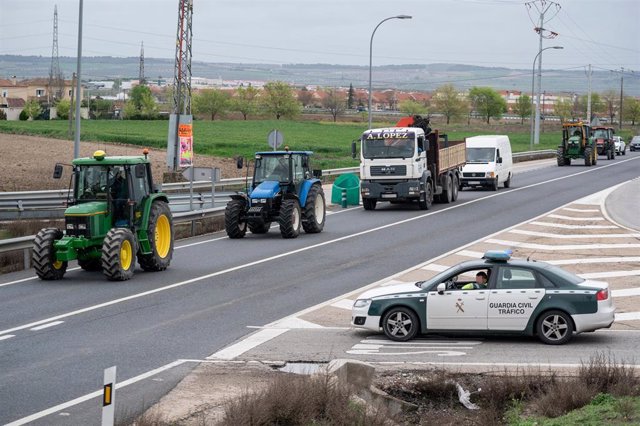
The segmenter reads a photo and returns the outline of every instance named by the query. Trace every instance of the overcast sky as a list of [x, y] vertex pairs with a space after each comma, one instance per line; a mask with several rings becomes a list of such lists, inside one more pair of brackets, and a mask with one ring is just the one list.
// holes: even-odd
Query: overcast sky
[[[457, 63], [530, 69], [538, 50], [538, 35], [533, 31], [539, 15], [535, 7], [528, 8], [525, 1], [504, 0], [194, 0], [193, 33], [193, 60], [206, 62], [283, 63], [318, 63], [368, 65], [370, 36], [377, 23], [386, 17], [402, 14], [413, 15], [411, 20], [390, 20], [379, 27], [374, 40], [374, 65], [401, 64]], [[551, 5], [547, 17], [555, 15], [544, 27], [559, 34], [554, 40], [543, 40], [543, 47], [562, 45], [565, 50], [549, 50], [543, 53], [543, 68], [567, 69], [583, 67], [591, 62], [597, 69], [631, 69], [640, 72], [640, 0], [559, 0], [560, 10]], [[178, 0], [84, 0], [83, 56], [138, 56], [142, 40], [146, 57], [174, 57]], [[58, 6], [60, 56], [76, 56], [77, 42], [78, 0], [0, 0], [0, 54], [34, 55], [51, 56], [54, 4]]]

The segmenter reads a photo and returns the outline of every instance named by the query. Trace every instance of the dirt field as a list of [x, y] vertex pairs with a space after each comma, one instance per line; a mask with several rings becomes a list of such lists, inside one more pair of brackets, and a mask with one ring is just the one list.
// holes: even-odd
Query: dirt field
[[[70, 168], [66, 168], [62, 179], [56, 180], [52, 178], [55, 163], [70, 163], [73, 156], [73, 141], [40, 137], [6, 134], [0, 133], [0, 158], [2, 162], [0, 169], [0, 192], [54, 189], [63, 189], [69, 186]], [[137, 146], [96, 142], [83, 142], [80, 147], [80, 156], [89, 156], [98, 149], [106, 150], [107, 155], [140, 155], [142, 148]], [[222, 179], [241, 176], [233, 160], [195, 155], [195, 163], [196, 167], [217, 167], [221, 169]], [[166, 150], [151, 149], [150, 157], [152, 161], [154, 181], [162, 182], [162, 175], [166, 170]]]

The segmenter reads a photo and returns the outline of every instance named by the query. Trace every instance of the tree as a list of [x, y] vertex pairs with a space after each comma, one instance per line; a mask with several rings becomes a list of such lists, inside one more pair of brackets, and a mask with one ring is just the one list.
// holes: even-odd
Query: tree
[[326, 95], [322, 101], [323, 107], [327, 109], [333, 117], [333, 121], [336, 122], [338, 116], [345, 112], [346, 104], [344, 97], [340, 93], [334, 89], [326, 89]]
[[435, 90], [432, 100], [432, 104], [433, 110], [443, 114], [446, 118], [446, 123], [449, 124], [451, 119], [457, 118], [463, 114], [467, 107], [463, 98], [461, 99], [455, 87], [451, 84], [446, 84], [439, 87]]
[[314, 97], [313, 93], [310, 91], [305, 87], [303, 87], [298, 93], [297, 99], [303, 107], [305, 107], [309, 106], [313, 103]]
[[412, 100], [407, 100], [400, 102], [399, 107], [400, 111], [404, 114], [413, 116], [414, 115], [423, 115], [427, 113], [427, 108], [422, 103]]
[[275, 81], [265, 84], [260, 99], [263, 108], [270, 114], [274, 115], [278, 121], [281, 117], [292, 118], [299, 114], [301, 106], [295, 97], [292, 89], [287, 83], [280, 81]]
[[385, 92], [385, 98], [389, 106], [390, 111], [391, 110], [397, 110], [397, 98], [396, 94], [394, 90], [390, 90]]
[[610, 120], [610, 122], [613, 122], [616, 115], [619, 104], [619, 98], [614, 90], [608, 90], [602, 93], [601, 97], [603, 104], [603, 108]]
[[640, 120], [640, 100], [630, 97], [625, 97], [623, 105], [623, 119], [627, 120], [632, 122], [632, 126], [636, 126], [636, 122]]
[[245, 121], [249, 114], [254, 114], [257, 109], [257, 102], [258, 90], [250, 85], [246, 87], [241, 86], [236, 89], [235, 94], [231, 101], [230, 110], [241, 112]]
[[59, 100], [56, 104], [56, 108], [57, 118], [65, 120], [69, 118], [70, 111], [74, 108], [74, 107], [68, 99], [61, 99], [63, 100]]
[[355, 93], [352, 82], [350, 85], [347, 97], [347, 108], [349, 109], [353, 109], [354, 105], [354, 97]]
[[506, 101], [494, 89], [487, 87], [473, 87], [469, 93], [469, 98], [475, 107], [476, 111], [486, 118], [487, 124], [490, 124], [490, 118], [499, 119], [506, 110], [507, 108]]
[[531, 104], [531, 99], [528, 95], [523, 93], [518, 98], [514, 106], [514, 113], [521, 118], [521, 124], [523, 124], [525, 118], [530, 116], [532, 111]]
[[108, 114], [112, 111], [113, 105], [113, 101], [97, 98], [90, 103], [90, 110], [95, 118], [98, 119], [103, 116]]
[[211, 121], [215, 120], [216, 115], [221, 115], [228, 111], [231, 105], [229, 94], [219, 89], [206, 89], [201, 91], [193, 97], [193, 110], [198, 114], [206, 114], [211, 116]]
[[562, 99], [560, 98], [555, 101], [554, 107], [554, 114], [559, 116], [561, 122], [568, 121], [566, 120], [573, 117], [573, 102], [567, 99]]
[[[604, 104], [601, 99], [600, 95], [597, 93], [592, 93], [591, 106], [591, 111], [592, 117], [587, 117], [587, 121], [591, 122], [593, 115], [604, 112]], [[584, 117], [586, 117], [587, 111], [588, 99], [587, 95], [582, 95], [578, 100], [576, 107], [577, 107], [577, 115]]]
[[37, 118], [40, 114], [42, 111], [40, 104], [35, 100], [30, 100], [25, 103], [23, 110], [27, 116], [28, 118], [33, 119]]
[[154, 119], [157, 115], [157, 106], [149, 87], [144, 85], [137, 85], [129, 92], [129, 99], [126, 104], [124, 110], [124, 116], [128, 119]]

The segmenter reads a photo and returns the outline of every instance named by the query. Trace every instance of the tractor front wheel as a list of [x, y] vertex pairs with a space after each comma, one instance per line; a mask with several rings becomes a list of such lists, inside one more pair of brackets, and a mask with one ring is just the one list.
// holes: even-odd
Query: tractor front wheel
[[586, 148], [584, 151], [585, 166], [589, 167], [593, 165], [592, 164], [593, 153], [591, 148]]
[[326, 213], [326, 207], [324, 193], [321, 185], [315, 184], [310, 189], [308, 193], [303, 213], [302, 227], [306, 233], [320, 233], [323, 229], [325, 223]]
[[242, 216], [245, 214], [246, 202], [241, 200], [231, 200], [227, 205], [225, 211], [225, 229], [229, 238], [234, 239], [242, 238], [245, 236], [247, 228], [247, 224], [246, 220], [242, 220]]
[[301, 225], [301, 210], [298, 201], [295, 199], [285, 199], [282, 203], [279, 220], [280, 231], [283, 238], [295, 238], [299, 236]]
[[556, 156], [557, 158], [557, 165], [561, 167], [565, 165], [564, 150], [561, 146], [557, 150]]
[[123, 228], [112, 228], [107, 234], [104, 240], [102, 248], [102, 257], [101, 257], [103, 273], [110, 281], [124, 281], [129, 279], [133, 276], [135, 264], [136, 243], [134, 235], [129, 229]]
[[156, 201], [152, 204], [149, 218], [148, 231], [149, 241], [151, 248], [151, 252], [147, 254], [138, 253], [138, 262], [144, 271], [161, 271], [166, 269], [171, 262], [174, 246], [172, 215], [166, 202], [160, 201]]
[[54, 245], [55, 241], [61, 239], [64, 234], [59, 229], [51, 228], [46, 228], [39, 231], [35, 237], [33, 249], [33, 260], [34, 268], [38, 277], [43, 280], [58, 280], [64, 277], [67, 267], [67, 262], [56, 260]]

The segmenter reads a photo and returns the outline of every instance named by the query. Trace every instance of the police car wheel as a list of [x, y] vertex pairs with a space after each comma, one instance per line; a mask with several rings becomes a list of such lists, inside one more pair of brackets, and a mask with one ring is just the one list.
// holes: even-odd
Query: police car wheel
[[385, 335], [391, 340], [398, 341], [407, 341], [412, 339], [418, 334], [419, 326], [419, 320], [416, 314], [410, 309], [403, 307], [393, 307], [383, 316], [382, 324]]
[[537, 322], [536, 329], [538, 337], [543, 343], [553, 345], [558, 345], [566, 343], [572, 338], [574, 329], [572, 321], [569, 315], [564, 312], [556, 310], [552, 310], [544, 313], [540, 316]]

